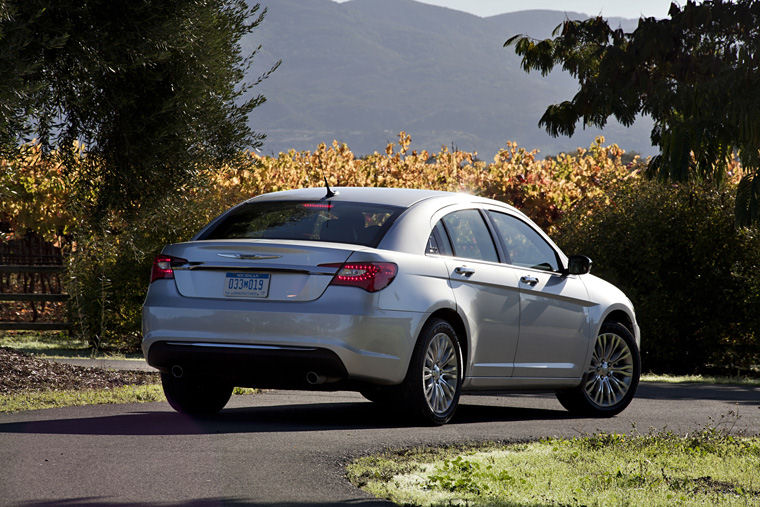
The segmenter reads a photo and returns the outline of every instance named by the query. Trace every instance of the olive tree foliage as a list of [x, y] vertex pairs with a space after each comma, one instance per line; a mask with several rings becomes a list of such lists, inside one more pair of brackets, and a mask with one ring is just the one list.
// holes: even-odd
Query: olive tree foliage
[[738, 154], [745, 172], [738, 189], [736, 205], [737, 222], [746, 224], [760, 221], [760, 36], [760, 0], [707, 0], [699, 5], [690, 0], [682, 7], [671, 3], [668, 19], [641, 18], [632, 34], [613, 28], [601, 16], [584, 20], [566, 20], [556, 28], [552, 39], [538, 40], [522, 35], [511, 37], [504, 46], [514, 46], [526, 72], [537, 70], [546, 75], [557, 65], [579, 80], [579, 90], [572, 99], [548, 107], [538, 123], [553, 135], [572, 135], [578, 123], [602, 128], [611, 115], [628, 127], [641, 112], [655, 120], [650, 140], [661, 152], [650, 160], [649, 176], [678, 181], [690, 179], [722, 182], [731, 157]]
[[275, 69], [277, 64], [257, 80], [245, 82], [245, 75], [256, 52], [242, 55], [241, 40], [261, 23], [266, 11], [257, 4], [250, 7], [243, 0], [0, 0], [0, 155], [12, 155], [19, 144], [36, 139], [47, 153], [54, 149], [73, 154], [73, 145], [77, 141], [91, 163], [80, 164], [76, 185], [79, 203], [87, 205], [86, 216], [97, 221], [110, 210], [133, 211], [180, 184], [200, 164], [224, 161], [243, 149], [259, 147], [264, 136], [251, 130], [247, 122], [249, 113], [266, 99], [251, 92], [251, 88]]

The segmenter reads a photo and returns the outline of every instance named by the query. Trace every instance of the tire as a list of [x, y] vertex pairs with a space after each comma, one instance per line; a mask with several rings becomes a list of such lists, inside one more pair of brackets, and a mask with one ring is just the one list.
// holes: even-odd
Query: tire
[[379, 405], [389, 406], [398, 405], [402, 400], [401, 392], [398, 386], [369, 386], [359, 391], [366, 399]]
[[233, 386], [214, 382], [209, 380], [177, 378], [167, 373], [161, 373], [161, 379], [164, 393], [169, 404], [178, 412], [190, 415], [212, 415], [217, 413], [226, 405], [230, 398], [233, 390]]
[[453, 327], [446, 321], [439, 319], [432, 319], [423, 329], [415, 347], [403, 387], [407, 408], [414, 417], [432, 425], [443, 425], [453, 417], [457, 407], [461, 391], [463, 364], [459, 339]]
[[579, 386], [569, 390], [561, 391], [556, 393], [559, 402], [570, 412], [577, 415], [597, 417], [611, 417], [618, 414], [628, 406], [635, 394], [639, 381], [641, 368], [639, 351], [632, 333], [622, 324], [612, 322], [603, 324], [595, 341], [592, 357]]

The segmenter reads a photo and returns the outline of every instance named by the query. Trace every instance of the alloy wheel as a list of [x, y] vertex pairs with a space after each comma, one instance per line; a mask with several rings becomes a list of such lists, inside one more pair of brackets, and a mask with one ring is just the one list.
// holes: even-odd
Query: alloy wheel
[[422, 376], [424, 395], [430, 409], [436, 414], [443, 414], [450, 408], [456, 395], [459, 372], [457, 356], [457, 350], [450, 336], [445, 333], [437, 333], [430, 342], [425, 353]]
[[593, 354], [587, 373], [586, 381], [584, 387], [585, 392], [589, 399], [599, 407], [610, 407], [620, 402], [629, 391], [633, 377], [634, 365], [633, 355], [626, 341], [618, 335], [613, 333], [602, 333], [597, 338]]

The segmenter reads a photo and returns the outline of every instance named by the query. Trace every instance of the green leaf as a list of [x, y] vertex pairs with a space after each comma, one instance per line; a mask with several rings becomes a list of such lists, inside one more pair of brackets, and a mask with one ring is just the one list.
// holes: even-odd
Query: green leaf
[[[603, 128], [611, 115], [625, 125], [630, 125], [639, 114], [649, 115], [654, 121], [651, 140], [660, 150], [660, 157], [650, 163], [648, 175], [677, 181], [704, 180], [722, 184], [730, 155], [738, 153], [745, 169], [760, 166], [760, 117], [757, 91], [760, 87], [760, 31], [760, 1], [714, 1], [698, 3], [689, 0], [682, 8], [672, 3], [669, 13], [670, 19], [640, 18], [636, 29], [629, 33], [613, 28], [601, 17], [579, 20], [565, 20], [552, 34], [552, 39], [538, 41], [520, 36], [511, 37], [504, 46], [513, 46], [525, 71], [540, 70], [545, 76], [558, 65], [579, 81], [580, 88], [572, 100], [548, 105], [538, 124], [553, 136], [574, 134], [577, 123]], [[743, 217], [760, 223], [754, 182], [752, 187], [743, 187], [744, 199], [736, 209], [742, 209]]]
[[737, 225], [745, 226], [760, 222], [760, 170], [752, 175], [745, 175], [739, 183], [737, 190], [735, 209], [736, 219]]

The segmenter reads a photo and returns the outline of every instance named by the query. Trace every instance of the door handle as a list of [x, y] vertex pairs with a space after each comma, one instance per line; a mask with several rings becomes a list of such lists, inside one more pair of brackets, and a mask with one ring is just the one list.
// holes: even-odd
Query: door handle
[[459, 266], [454, 269], [455, 273], [467, 277], [471, 276], [476, 271], [472, 268], [471, 268], [464, 266]]
[[535, 286], [538, 282], [538, 278], [532, 276], [526, 275], [525, 275], [520, 278], [520, 282], [527, 284], [531, 286]]

